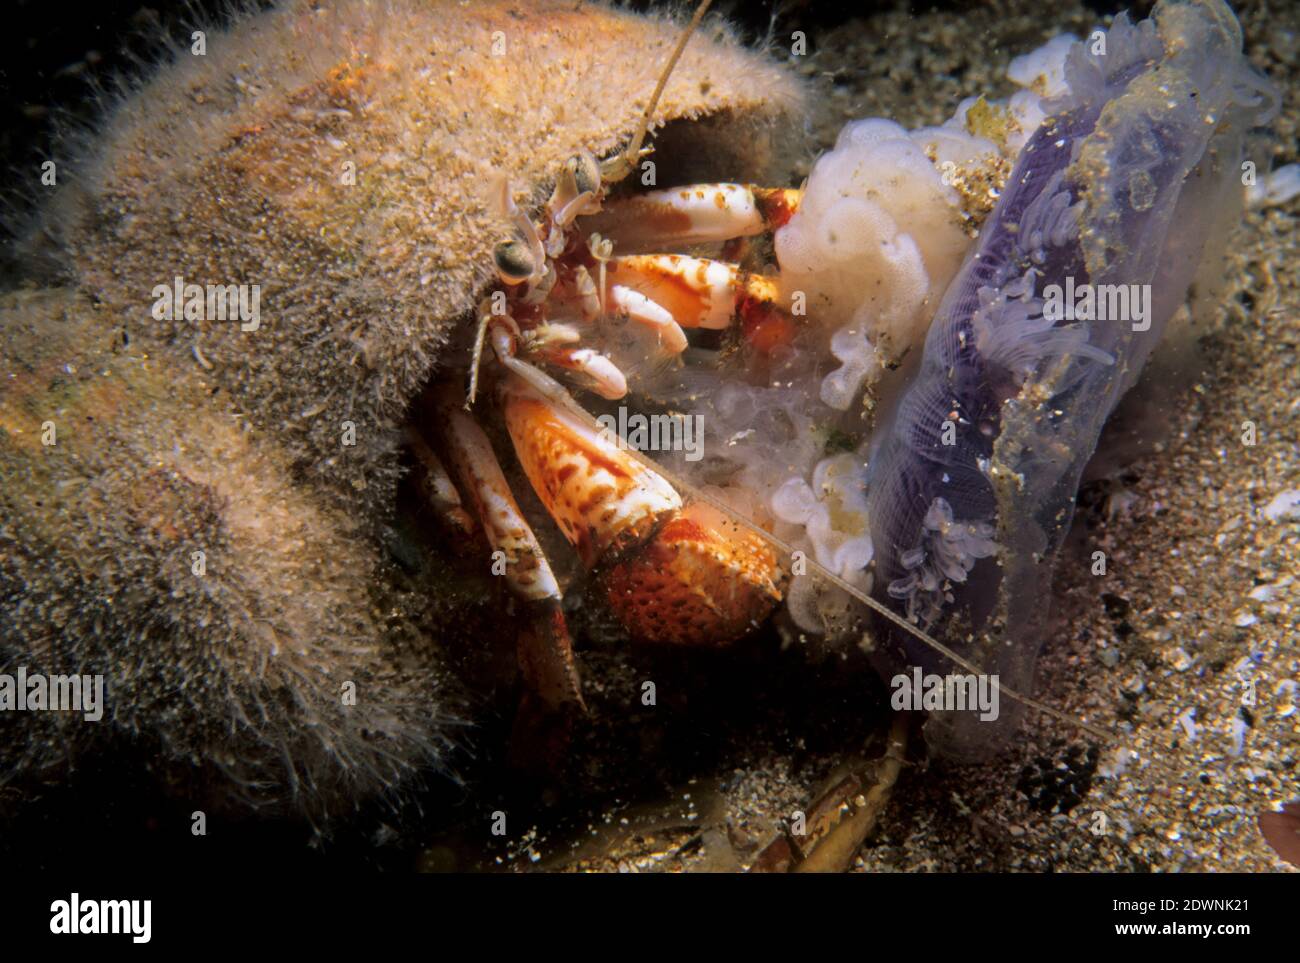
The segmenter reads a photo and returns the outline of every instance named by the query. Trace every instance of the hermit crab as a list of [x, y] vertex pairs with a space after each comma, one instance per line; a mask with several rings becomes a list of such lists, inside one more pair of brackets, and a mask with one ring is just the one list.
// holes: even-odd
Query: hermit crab
[[[504, 185], [501, 206], [519, 235], [496, 246], [493, 257], [502, 286], [483, 301], [469, 382], [470, 403], [477, 392], [484, 341], [498, 364], [494, 388], [519, 460], [543, 504], [589, 568], [599, 569], [610, 605], [634, 638], [669, 644], [724, 645], [760, 624], [780, 598], [782, 576], [771, 546], [706, 503], [684, 504], [680, 493], [646, 461], [632, 456], [614, 435], [582, 418], [566, 389], [542, 369], [558, 370], [605, 399], [620, 400], [628, 394], [628, 380], [615, 362], [583, 339], [614, 319], [633, 329], [627, 339], [638, 356], [674, 357], [688, 346], [683, 328], [743, 329], [746, 338], [769, 347], [788, 336], [793, 323], [772, 279], [746, 272], [729, 262], [671, 254], [613, 254], [614, 249], [725, 242], [773, 230], [786, 222], [799, 201], [797, 191], [732, 184], [691, 185], [605, 202], [606, 192], [638, 157], [639, 140], [603, 165], [587, 152], [569, 159], [536, 224], [516, 207]], [[532, 624], [521, 638], [520, 659], [529, 688], [551, 705], [582, 703], [557, 580], [508, 487], [488, 440], [465, 411], [454, 384], [446, 381], [436, 392], [429, 413], [455, 484], [432, 446], [415, 443], [439, 507], [454, 529], [470, 528], [456, 489], [465, 492], [490, 546], [500, 554], [510, 591], [533, 609]]]
[[[1238, 209], [1244, 194], [1233, 172], [1249, 131], [1269, 119], [1276, 93], [1240, 56], [1240, 30], [1221, 3], [1168, 3], [1140, 24], [1120, 15], [1095, 49], [1056, 41], [1039, 53], [1055, 81], [1005, 105], [969, 104], [945, 127], [912, 132], [879, 120], [851, 123], [811, 174], [805, 211], [801, 192], [731, 184], [691, 185], [607, 200], [610, 188], [638, 162], [641, 139], [603, 165], [585, 152], [570, 158], [535, 223], [503, 193], [500, 208], [516, 232], [493, 251], [501, 286], [483, 303], [468, 384], [473, 401], [484, 341], [503, 372], [496, 386], [516, 453], [541, 501], [589, 566], [600, 570], [606, 596], [635, 637], [673, 642], [730, 641], [763, 618], [780, 597], [778, 565], [791, 566], [792, 546], [716, 503], [696, 501], [687, 509], [664, 477], [599, 433], [543, 365], [608, 400], [628, 395], [628, 379], [611, 355], [676, 356], [688, 346], [682, 328], [736, 328], [753, 354], [776, 355], [797, 377], [786, 397], [759, 385], [750, 393], [773, 404], [802, 399], [803, 411], [833, 417], [864, 390], [868, 406], [885, 408], [837, 495], [840, 531], [870, 528], [870, 538], [814, 537], [816, 574], [874, 607], [897, 636], [880, 646], [883, 665], [981, 663], [1005, 676], [1007, 693], [1029, 683], [1038, 644], [1032, 641], [1055, 550], [1069, 524], [1079, 478], [1107, 417], [1137, 375], [1197, 276], [1219, 271], [1220, 251], [1211, 220]], [[454, 394], [444, 390], [436, 407], [453, 472], [486, 524], [517, 595], [543, 605], [523, 658], [539, 691], [577, 703], [568, 641], [558, 619], [559, 587], [488, 456], [490, 447], [454, 409]], [[752, 274], [724, 261], [644, 252], [691, 244], [720, 244], [775, 231], [780, 276]], [[791, 443], [773, 459], [756, 455], [740, 483], [765, 494], [776, 515], [799, 523], [811, 510], [754, 475], [797, 467], [802, 453]], [[802, 267], [821, 320], [855, 312], [828, 345], [802, 332], [788, 275]], [[1126, 312], [1055, 313], [1048, 300], [1076, 283], [1123, 295]], [[819, 345], [843, 364], [821, 380], [820, 398], [809, 399]], [[926, 634], [935, 626], [979, 657], [973, 662]], [[988, 740], [963, 726], [954, 741], [967, 754]], [[1148, 84], [1164, 92], [1179, 84], [1190, 93], [1154, 106]], [[885, 377], [916, 349], [902, 386]], [[726, 425], [712, 398], [687, 401]], [[450, 491], [442, 466], [430, 453], [425, 466]], [[605, 330], [611, 317], [621, 320], [620, 342]], [[819, 274], [815, 252], [837, 264]], [[904, 200], [880, 197], [890, 187]]]

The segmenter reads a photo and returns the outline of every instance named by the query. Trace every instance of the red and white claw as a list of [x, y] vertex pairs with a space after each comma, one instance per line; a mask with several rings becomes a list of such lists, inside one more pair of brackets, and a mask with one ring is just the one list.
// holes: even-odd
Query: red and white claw
[[693, 503], [665, 522], [642, 550], [610, 566], [603, 577], [606, 598], [616, 616], [635, 639], [686, 645], [724, 645], [741, 638], [759, 625], [781, 599], [781, 574], [771, 547], [761, 538], [705, 503]]
[[662, 516], [681, 509], [682, 499], [666, 480], [618, 448], [613, 438], [593, 429], [522, 378], [512, 374], [502, 380], [500, 390], [506, 424], [521, 466], [544, 506], [590, 569], [608, 554], [645, 542]]
[[681, 496], [664, 478], [625, 451], [606, 432], [596, 431], [518, 377], [507, 377], [500, 386], [507, 426], [521, 463], [538, 496], [588, 567], [598, 571], [608, 602], [634, 638], [649, 642], [722, 645], [739, 639], [760, 622], [780, 600], [781, 575], [772, 549], [760, 538], [702, 503], [683, 508]]
[[606, 356], [588, 348], [563, 346], [545, 349], [537, 354], [538, 359], [576, 373], [583, 384], [607, 400], [617, 400], [625, 397], [628, 391], [628, 384], [621, 370]]
[[774, 278], [744, 271], [729, 262], [674, 254], [625, 255], [611, 259], [605, 268], [612, 293], [615, 286], [631, 289], [661, 307], [682, 327], [722, 330], [739, 321], [746, 339], [765, 354], [795, 337], [796, 326], [784, 302], [778, 285]]

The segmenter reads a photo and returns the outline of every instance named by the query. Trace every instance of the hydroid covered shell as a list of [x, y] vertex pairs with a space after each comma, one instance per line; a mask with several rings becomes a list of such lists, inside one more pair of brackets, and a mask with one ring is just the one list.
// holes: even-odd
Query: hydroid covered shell
[[125, 732], [157, 755], [162, 773], [180, 763], [190, 768], [186, 782], [215, 781], [218, 801], [257, 805], [288, 798], [316, 815], [395, 784], [441, 759], [460, 712], [434, 643], [409, 644], [416, 608], [390, 599], [391, 619], [379, 619], [381, 555], [360, 521], [297, 485], [287, 456], [264, 436], [247, 431], [238, 412], [218, 398], [202, 372], [178, 371], [165, 359], [123, 346], [84, 297], [72, 291], [9, 294], [0, 304], [0, 336], [7, 367], [0, 395], [0, 673], [101, 675], [105, 689], [102, 720], [65, 712], [31, 712], [9, 722], [3, 753], [4, 776], [60, 773], [68, 760], [105, 747]]
[[[503, 175], [528, 206], [541, 203], [566, 159], [582, 148], [604, 157], [626, 144], [637, 126], [681, 25], [667, 19], [638, 17], [595, 4], [385, 0], [381, 2], [291, 3], [208, 36], [202, 57], [182, 49], [174, 63], [122, 103], [82, 158], [74, 189], [48, 227], [66, 245], [71, 273], [104, 304], [106, 322], [121, 325], [133, 339], [174, 349], [189, 364], [195, 343], [255, 426], [275, 434], [305, 476], [373, 511], [391, 503], [396, 429], [452, 335], [454, 322], [470, 313], [493, 276], [491, 250], [508, 227], [493, 210], [490, 187]], [[655, 119], [700, 121], [700, 129], [661, 147], [655, 160], [661, 180], [707, 153], [709, 162], [739, 178], [759, 175], [800, 96], [788, 77], [724, 36], [691, 41], [667, 86]], [[190, 284], [260, 284], [260, 327], [250, 332], [228, 321], [153, 318], [153, 289], [178, 277]], [[356, 446], [340, 451], [340, 424], [356, 425]]]

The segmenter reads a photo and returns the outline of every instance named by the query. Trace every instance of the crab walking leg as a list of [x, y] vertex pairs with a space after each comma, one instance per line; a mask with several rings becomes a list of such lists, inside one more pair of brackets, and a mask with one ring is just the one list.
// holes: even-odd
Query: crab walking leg
[[747, 272], [728, 262], [673, 254], [626, 255], [611, 259], [607, 266], [610, 301], [616, 303], [627, 296], [619, 292], [630, 291], [652, 302], [685, 328], [726, 329], [739, 320], [746, 339], [765, 352], [792, 339], [797, 328], [774, 278]]
[[587, 381], [590, 388], [607, 400], [617, 400], [626, 396], [628, 388], [625, 376], [609, 358], [589, 348], [558, 346], [537, 351], [535, 356], [540, 360], [574, 372]]
[[684, 507], [679, 493], [661, 476], [620, 448], [608, 432], [593, 429], [524, 379], [511, 376], [502, 383], [502, 400], [508, 429], [520, 461], [540, 499], [589, 568], [598, 568], [609, 606], [634, 638], [655, 642], [720, 645], [737, 640], [757, 625], [780, 599], [780, 574], [773, 551], [760, 537], [741, 528], [704, 503]]
[[761, 234], [782, 227], [799, 207], [801, 191], [789, 189], [770, 189], [747, 185], [719, 183], [695, 185], [649, 192], [608, 201], [601, 212], [583, 220], [583, 228], [614, 239], [619, 250], [645, 252], [698, 243], [718, 242]]
[[519, 662], [526, 685], [548, 705], [559, 708], [567, 704], [584, 708], [571, 642], [561, 608], [562, 594], [558, 583], [535, 536], [514, 499], [486, 435], [464, 409], [454, 389], [439, 391], [433, 406], [449, 466], [476, 511], [491, 547], [504, 555], [507, 586], [528, 607], [529, 625], [518, 638]]
[[611, 259], [606, 269], [610, 287], [623, 287], [641, 294], [671, 314], [682, 327], [720, 329], [728, 328], [749, 301], [777, 305], [781, 294], [774, 279], [743, 271], [735, 265], [723, 261], [672, 254], [622, 256]]
[[904, 765], [909, 724], [908, 713], [898, 712], [891, 725], [885, 755], [871, 764], [854, 766], [808, 806], [805, 832], [798, 837], [785, 830], [762, 850], [750, 867], [750, 872], [843, 872], [849, 869], [862, 844], [878, 825]]
[[633, 321], [650, 329], [658, 335], [660, 345], [671, 354], [680, 354], [689, 345], [685, 333], [670, 312], [640, 292], [620, 284], [613, 284], [608, 290], [606, 301], [610, 314], [624, 313]]
[[502, 331], [492, 333], [493, 352], [503, 352], [508, 356], [519, 354], [533, 361], [548, 363], [575, 373], [580, 376], [589, 388], [608, 400], [616, 400], [627, 396], [628, 386], [624, 374], [608, 357], [593, 349], [581, 347], [582, 334], [573, 324], [565, 322], [546, 322], [518, 331], [518, 338], [513, 337], [517, 329], [504, 325]]
[[600, 274], [606, 279], [605, 293], [602, 299], [591, 274], [582, 267], [574, 273], [575, 281], [572, 288], [554, 292], [548, 301], [548, 307], [560, 315], [567, 316], [576, 312], [581, 314], [583, 321], [594, 322], [607, 315], [626, 315], [630, 320], [651, 330], [657, 337], [663, 349], [670, 354], [680, 354], [688, 345], [685, 333], [669, 311], [640, 292], [621, 284], [610, 284], [606, 270]]
[[412, 429], [407, 434], [407, 442], [419, 465], [421, 490], [434, 513], [451, 531], [467, 541], [477, 535], [477, 527], [472, 517], [464, 508], [460, 495], [442, 462], [421, 436]]

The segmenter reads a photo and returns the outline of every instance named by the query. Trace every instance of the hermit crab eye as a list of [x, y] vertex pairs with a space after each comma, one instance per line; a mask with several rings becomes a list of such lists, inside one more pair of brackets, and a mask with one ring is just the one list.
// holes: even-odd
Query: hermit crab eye
[[566, 165], [573, 174], [578, 194], [595, 193], [601, 187], [601, 176], [600, 167], [593, 155], [585, 151], [571, 157]]
[[535, 268], [534, 261], [527, 244], [520, 240], [515, 239], [499, 242], [494, 248], [493, 257], [499, 275], [504, 282], [512, 284], [521, 283], [531, 277]]

